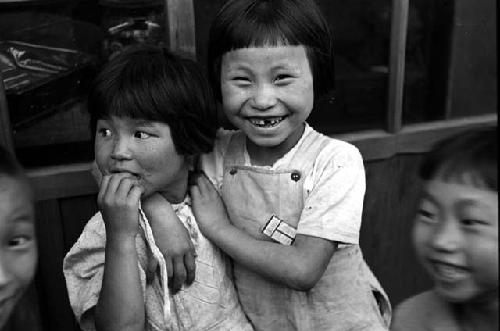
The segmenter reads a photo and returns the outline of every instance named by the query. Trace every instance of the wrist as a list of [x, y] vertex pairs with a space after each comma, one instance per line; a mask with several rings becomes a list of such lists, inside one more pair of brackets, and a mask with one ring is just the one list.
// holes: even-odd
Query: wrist
[[126, 250], [129, 248], [133, 248], [135, 251], [135, 239], [137, 232], [132, 233], [130, 232], [112, 232], [110, 233], [106, 233], [106, 246], [108, 247], [112, 247], [116, 248], [120, 250]]
[[231, 232], [234, 227], [227, 219], [227, 222], [213, 223], [213, 225], [206, 231], [207, 233], [207, 237], [214, 241], [224, 237], [227, 233]]

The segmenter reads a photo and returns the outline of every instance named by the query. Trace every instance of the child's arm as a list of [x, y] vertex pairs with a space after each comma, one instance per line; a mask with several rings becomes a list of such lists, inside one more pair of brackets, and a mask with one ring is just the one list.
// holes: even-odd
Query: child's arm
[[124, 174], [116, 174], [111, 176], [104, 176], [101, 183], [98, 201], [106, 227], [106, 241], [105, 256], [106, 256], [102, 286], [95, 312], [96, 329], [109, 331], [114, 330], [144, 330], [145, 320], [144, 298], [141, 286], [135, 242], [135, 238], [139, 228], [139, 204], [142, 188], [136, 185], [134, 179]]
[[188, 286], [194, 281], [195, 275], [195, 251], [188, 232], [177, 216], [170, 203], [159, 194], [154, 194], [142, 202], [142, 207], [150, 223], [155, 241], [166, 261], [167, 272], [169, 279], [169, 286], [175, 294], [185, 282]]
[[231, 224], [224, 207], [222, 200], [210, 181], [204, 176], [198, 176], [197, 185], [191, 187], [191, 193], [193, 200], [193, 211], [202, 232], [218, 246], [235, 260], [252, 270], [264, 276], [284, 285], [297, 290], [310, 290], [322, 276], [336, 248], [336, 243], [322, 238], [297, 234], [293, 245], [288, 246], [268, 241], [258, 240]]

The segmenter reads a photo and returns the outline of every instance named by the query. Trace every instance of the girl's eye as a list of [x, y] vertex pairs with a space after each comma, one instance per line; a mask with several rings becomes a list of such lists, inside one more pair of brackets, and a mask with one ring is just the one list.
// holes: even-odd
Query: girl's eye
[[111, 130], [110, 130], [106, 128], [99, 128], [97, 131], [98, 135], [102, 137], [107, 137], [111, 135]]
[[282, 82], [292, 78], [292, 76], [288, 74], [280, 74], [276, 76], [275, 81], [278, 82]]
[[460, 222], [463, 226], [468, 227], [475, 227], [489, 224], [486, 221], [472, 218], [463, 218], [465, 219], [461, 219]]
[[420, 208], [417, 213], [418, 219], [425, 222], [430, 223], [436, 222], [435, 217], [435, 216], [431, 211], [424, 209]]
[[134, 137], [140, 139], [146, 139], [152, 136], [152, 135], [142, 131], [137, 131], [134, 133]]
[[9, 240], [8, 245], [13, 248], [23, 248], [29, 244], [31, 240], [32, 239], [28, 236], [18, 236]]
[[239, 84], [249, 84], [251, 82], [249, 78], [245, 76], [236, 76], [232, 78], [233, 81]]

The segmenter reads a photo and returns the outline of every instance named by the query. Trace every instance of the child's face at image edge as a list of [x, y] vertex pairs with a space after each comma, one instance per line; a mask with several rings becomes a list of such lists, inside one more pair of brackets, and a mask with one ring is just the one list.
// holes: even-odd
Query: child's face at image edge
[[4, 326], [17, 303], [30, 283], [35, 273], [37, 260], [37, 249], [35, 231], [34, 201], [28, 183], [23, 179], [0, 174], [0, 329]]
[[437, 178], [424, 183], [424, 192], [420, 205], [413, 232], [414, 242], [419, 259], [434, 280], [435, 290], [447, 300], [453, 302], [463, 302], [494, 298], [498, 299], [498, 192], [465, 183], [458, 183]]
[[303, 125], [312, 110], [314, 98], [313, 87], [313, 78], [305, 46], [266, 46], [236, 49], [223, 55], [221, 66], [221, 87], [223, 106], [226, 115], [230, 122], [243, 131], [251, 142], [260, 147], [271, 147], [282, 146], [285, 151], [293, 147], [300, 138], [303, 131]]
[[116, 173], [127, 173], [134, 177], [144, 189], [144, 197], [156, 192], [160, 192], [171, 202], [176, 202], [183, 199], [186, 191], [188, 170], [186, 158], [178, 154], [171, 136], [170, 127], [165, 123], [153, 121], [132, 119], [127, 117], [120, 117], [112, 116], [108, 119], [101, 119], [97, 122], [95, 146], [95, 158], [100, 171], [105, 175]]

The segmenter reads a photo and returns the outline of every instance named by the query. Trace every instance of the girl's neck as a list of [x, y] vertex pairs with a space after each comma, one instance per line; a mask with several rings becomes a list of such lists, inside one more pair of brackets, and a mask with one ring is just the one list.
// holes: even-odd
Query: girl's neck
[[176, 181], [172, 182], [166, 189], [159, 191], [159, 192], [166, 200], [172, 204], [178, 204], [184, 201], [188, 192], [188, 174], [189, 172], [187, 168], [186, 168], [181, 175], [178, 176]]
[[305, 128], [305, 122], [301, 129], [295, 131], [289, 136], [280, 144], [275, 146], [260, 146], [253, 143], [250, 139], [246, 138], [246, 148], [252, 165], [263, 166], [272, 166], [295, 146], [301, 138], [304, 132]]
[[498, 300], [498, 296], [495, 299], [486, 301], [468, 303], [462, 305], [456, 310], [457, 314], [457, 318], [462, 326], [463, 330], [485, 331], [494, 330], [498, 330], [499, 323]]

